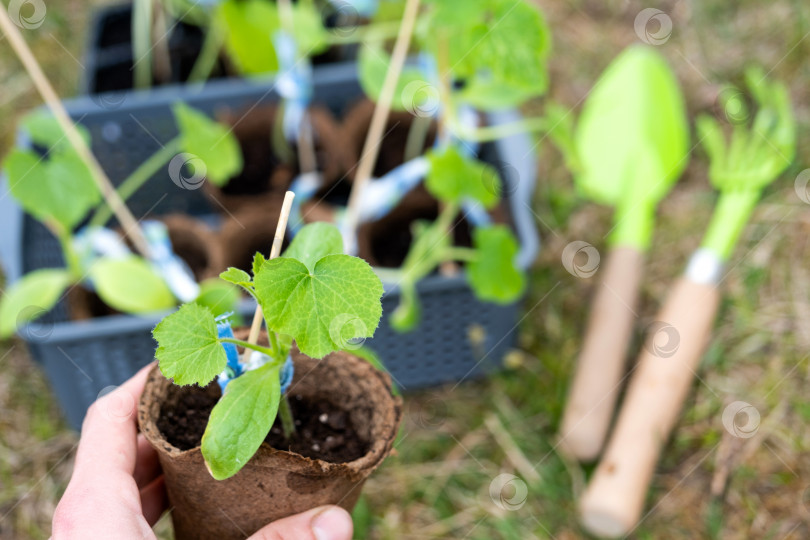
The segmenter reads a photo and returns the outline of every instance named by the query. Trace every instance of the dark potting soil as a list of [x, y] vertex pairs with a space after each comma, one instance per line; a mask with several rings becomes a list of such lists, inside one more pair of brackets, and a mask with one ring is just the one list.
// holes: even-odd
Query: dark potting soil
[[[367, 443], [359, 438], [348, 413], [328, 402], [321, 401], [314, 403], [293, 393], [288, 396], [292, 413], [296, 426], [296, 433], [290, 441], [284, 440], [280, 418], [277, 418], [265, 441], [274, 448], [293, 452], [309, 458], [335, 463], [349, 462], [363, 456], [368, 450]], [[211, 412], [219, 397], [219, 392], [210, 387], [204, 390], [197, 388], [183, 389], [176, 406], [162, 412], [156, 424], [169, 443], [181, 450], [188, 450], [199, 446]]]

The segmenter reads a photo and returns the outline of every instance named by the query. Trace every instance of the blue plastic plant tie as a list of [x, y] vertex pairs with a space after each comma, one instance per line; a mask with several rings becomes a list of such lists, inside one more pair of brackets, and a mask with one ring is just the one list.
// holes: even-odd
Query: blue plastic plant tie
[[162, 222], [147, 220], [142, 223], [143, 230], [146, 241], [150, 249], [150, 262], [166, 283], [174, 295], [182, 302], [191, 302], [199, 296], [200, 288], [195, 279], [191, 270], [184, 261], [174, 254], [166, 225]]
[[[279, 374], [281, 390], [282, 394], [286, 392], [292, 382], [294, 371], [293, 363], [290, 355], [288, 355], [280, 370]], [[256, 351], [252, 351], [247, 364], [240, 374], [257, 369], [273, 360], [271, 357], [263, 353]]]
[[297, 58], [297, 46], [293, 37], [282, 30], [275, 32], [273, 38], [279, 69], [276, 81], [276, 89], [284, 101], [283, 118], [283, 132], [288, 141], [297, 142], [300, 127], [306, 119], [307, 110], [312, 94], [312, 67], [308, 58]]
[[[225, 351], [227, 359], [226, 369], [218, 376], [218, 382], [223, 392], [225, 388], [230, 380], [237, 377], [243, 373], [242, 366], [239, 361], [238, 351], [236, 345], [231, 343], [221, 343], [222, 346]], [[230, 317], [234, 314], [231, 311], [216, 318], [218, 338], [235, 338], [231, 326]]]
[[368, 183], [362, 194], [359, 212], [359, 222], [376, 221], [387, 215], [403, 198], [410, 191], [422, 180], [429, 170], [430, 166], [427, 158], [420, 156], [398, 166], [380, 178]]
[[294, 365], [292, 359], [290, 355], [288, 355], [285, 362], [280, 371], [280, 378], [281, 394], [285, 394], [291, 385], [293, 380], [294, 374]]
[[100, 257], [115, 258], [124, 258], [132, 253], [118, 233], [106, 227], [84, 227], [74, 236], [72, 241], [74, 249], [78, 255], [81, 267], [85, 271], [89, 270], [92, 263]]

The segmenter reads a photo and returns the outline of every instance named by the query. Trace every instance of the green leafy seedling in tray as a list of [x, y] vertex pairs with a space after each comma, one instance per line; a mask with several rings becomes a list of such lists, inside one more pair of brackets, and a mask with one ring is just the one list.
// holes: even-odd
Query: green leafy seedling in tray
[[[0, 299], [0, 337], [9, 337], [21, 326], [43, 316], [55, 306], [74, 285], [89, 286], [109, 306], [124, 313], [141, 314], [169, 309], [177, 305], [178, 301], [165, 281], [147, 259], [133, 254], [122, 257], [102, 256], [88, 261], [82, 259], [75, 247], [74, 232], [85, 220], [89, 212], [95, 208], [88, 227], [103, 227], [113, 214], [95, 184], [88, 167], [66, 138], [56, 119], [43, 109], [30, 114], [21, 123], [32, 144], [31, 148], [14, 148], [2, 162], [11, 194], [25, 211], [43, 223], [59, 242], [66, 265], [62, 268], [46, 268], [30, 272], [11, 285]], [[116, 189], [122, 200], [128, 199], [148, 180], [165, 168], [167, 163], [180, 152], [206, 166], [205, 179], [221, 186], [242, 169], [242, 154], [235, 137], [222, 125], [208, 118], [205, 114], [180, 103], [173, 108], [180, 134], [137, 167]], [[237, 294], [226, 291], [219, 280], [207, 280], [201, 284], [198, 301], [225, 311], [238, 300]], [[86, 130], [80, 128], [83, 138], [89, 142], [90, 138]]]

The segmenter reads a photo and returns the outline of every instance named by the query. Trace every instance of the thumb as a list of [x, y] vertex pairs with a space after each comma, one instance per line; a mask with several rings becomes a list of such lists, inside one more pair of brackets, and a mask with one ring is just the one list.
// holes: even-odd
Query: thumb
[[264, 527], [251, 536], [248, 540], [351, 540], [353, 533], [353, 525], [349, 513], [341, 507], [335, 506], [323, 506], [305, 512], [278, 520]]

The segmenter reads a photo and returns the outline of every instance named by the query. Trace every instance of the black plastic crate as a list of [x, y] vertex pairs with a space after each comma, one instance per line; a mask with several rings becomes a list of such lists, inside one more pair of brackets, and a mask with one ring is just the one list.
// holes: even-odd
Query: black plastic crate
[[[388, 316], [399, 303], [398, 288], [387, 286], [383, 301], [383, 318], [374, 338], [365, 342], [379, 354], [397, 384], [408, 390], [481, 376], [498, 367], [505, 352], [515, 344], [519, 303], [502, 306], [477, 301], [462, 275], [447, 277], [432, 275], [417, 286], [423, 306], [421, 323], [412, 333], [400, 334], [389, 327]], [[72, 426], [79, 428], [86, 410], [103, 388], [121, 383], [153, 358], [155, 345], [150, 332], [164, 314], [142, 317], [118, 315], [77, 322], [67, 320], [66, 309], [61, 304], [42, 321], [20, 330], [32, 354], [43, 367]], [[179, 100], [209, 113], [226, 106], [236, 110], [278, 100], [271, 81], [219, 80], [198, 87], [176, 86], [129, 93], [112, 107], [105, 96], [86, 96], [65, 103], [71, 116], [90, 131], [95, 155], [114, 183], [119, 183], [141, 162], [177, 133], [170, 107]], [[536, 164], [529, 136], [516, 135], [481, 147], [480, 157], [504, 170], [504, 162], [512, 169], [503, 179], [510, 215], [521, 245], [519, 264], [527, 269], [536, 256], [539, 244], [530, 207], [536, 176]], [[55, 238], [42, 225], [19, 210], [8, 196], [0, 201], [0, 250], [9, 281], [38, 268], [62, 266], [61, 252]], [[198, 216], [211, 215], [214, 210], [202, 190], [187, 191], [176, 187], [165, 174], [151, 178], [128, 204], [137, 218], [150, 211], [153, 216], [178, 211]], [[362, 95], [354, 64], [320, 66], [314, 73], [314, 101], [330, 108], [337, 115]], [[488, 115], [488, 124], [509, 122], [521, 118], [516, 111], [507, 111]], [[247, 303], [239, 310], [249, 315], [253, 308]], [[470, 340], [471, 332], [483, 341]]]

